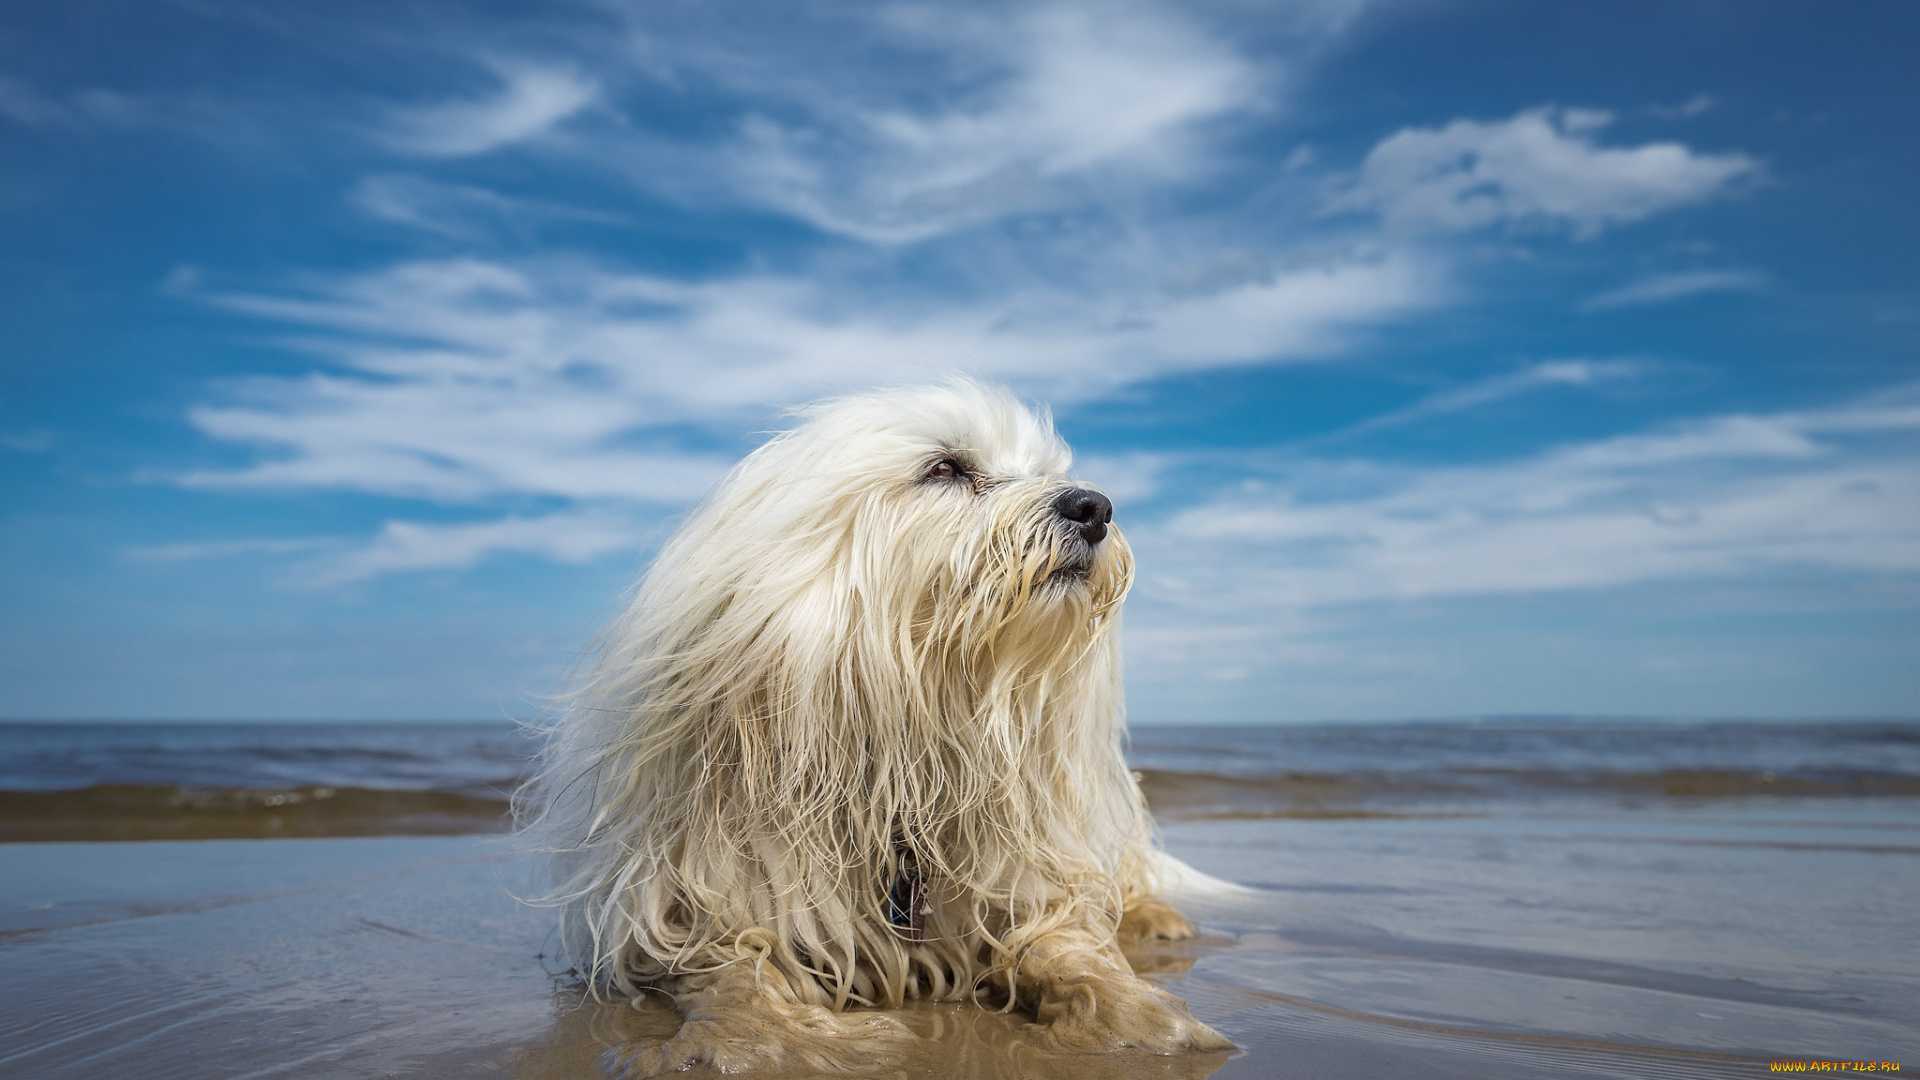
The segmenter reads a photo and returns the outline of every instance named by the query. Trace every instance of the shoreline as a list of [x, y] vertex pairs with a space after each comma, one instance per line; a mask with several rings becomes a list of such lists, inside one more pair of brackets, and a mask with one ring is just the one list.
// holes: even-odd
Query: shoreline
[[[1165, 822], [1416, 820], [1498, 815], [1522, 806], [1537, 809], [1579, 805], [1652, 809], [1777, 803], [1920, 800], [1920, 778], [1891, 773], [1819, 771], [1804, 774], [1700, 769], [1618, 772], [1587, 770], [1437, 770], [1429, 776], [1305, 773], [1249, 776], [1143, 768], [1137, 774], [1154, 817]], [[332, 784], [254, 788], [124, 784], [45, 790], [0, 790], [0, 843], [469, 835], [511, 831], [510, 792], [503, 790], [410, 790]]]

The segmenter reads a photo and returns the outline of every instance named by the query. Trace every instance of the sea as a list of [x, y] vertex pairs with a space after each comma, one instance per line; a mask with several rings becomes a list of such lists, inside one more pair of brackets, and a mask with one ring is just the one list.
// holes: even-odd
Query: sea
[[[1391, 723], [1142, 726], [1132, 731], [1127, 751], [1157, 815], [1182, 820], [1508, 812], [1549, 805], [1702, 805], [1717, 800], [1866, 800], [1920, 797], [1920, 723], [1877, 721], [1771, 722], [1495, 718]], [[506, 803], [524, 775], [535, 743], [527, 730], [509, 722], [467, 723], [263, 722], [0, 723], [0, 839], [136, 839], [485, 832], [505, 828]]]
[[[978, 1078], [1293, 1077], [1738, 1077], [1773, 1071], [1892, 1071], [1920, 1063], [1920, 721], [1785, 722], [1505, 717], [1396, 723], [1136, 726], [1127, 747], [1169, 852], [1216, 881], [1174, 899], [1201, 929], [1199, 938], [1130, 957], [1241, 1048], [1223, 1056], [1051, 1055], [1018, 1015], [958, 1006], [903, 1011], [923, 1050], [874, 1075]], [[619, 1075], [623, 1054], [673, 1032], [672, 1010], [591, 1002], [552, 954], [551, 913], [525, 905], [526, 863], [501, 835], [534, 744], [512, 723], [15, 723], [0, 725], [0, 1075], [11, 1077], [495, 1076], [531, 1080]]]

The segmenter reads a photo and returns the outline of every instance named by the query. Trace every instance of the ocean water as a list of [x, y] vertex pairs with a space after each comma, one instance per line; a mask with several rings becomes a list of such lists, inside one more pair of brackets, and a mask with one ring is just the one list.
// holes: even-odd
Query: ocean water
[[[1860, 721], [1790, 722], [1711, 722], [1490, 719], [1389, 723], [1145, 726], [1132, 729], [1128, 756], [1137, 769], [1244, 779], [1317, 778], [1356, 784], [1381, 796], [1518, 795], [1555, 789], [1633, 788], [1655, 777], [1692, 774], [1776, 780], [1833, 793], [1915, 792], [1906, 786], [1920, 779], [1920, 722]], [[185, 723], [0, 723], [0, 791], [44, 791], [116, 785], [275, 790], [317, 785], [476, 794], [509, 792], [522, 775], [532, 744], [523, 730], [510, 723]]]
[[[1156, 813], [1169, 821], [1497, 812], [1534, 804], [1692, 802], [1721, 799], [1840, 800], [1920, 797], [1920, 723], [1713, 723], [1493, 720], [1380, 724], [1146, 727], [1133, 731], [1128, 751]], [[479, 832], [503, 829], [506, 801], [523, 776], [533, 744], [520, 728], [502, 722], [469, 724], [261, 723], [0, 724], [0, 840], [205, 838]]]
[[[979, 1078], [1296, 1077], [1745, 1077], [1769, 1071], [1773, 1061], [1920, 1061], [1920, 723], [1648, 723], [1502, 719], [1494, 722], [1136, 729], [1130, 750], [1171, 852], [1239, 889], [1180, 901], [1203, 935], [1133, 958], [1241, 1047], [1237, 1055], [1061, 1057], [1039, 1049], [1018, 1018], [964, 1006], [905, 1011], [922, 1049], [875, 1075]], [[514, 902], [528, 868], [492, 837], [431, 834], [496, 832], [528, 747], [510, 725], [166, 725], [0, 726], [0, 836], [33, 842], [0, 843], [0, 1075], [25, 1077], [508, 1076], [533, 1080], [606, 1076], [607, 1055], [672, 1031], [672, 1013], [587, 1002], [552, 958], [548, 915]]]
[[1404, 782], [1438, 773], [1472, 784], [1477, 776], [1575, 778], [1704, 771], [1778, 775], [1851, 784], [1877, 777], [1920, 778], [1920, 722], [1856, 721], [1793, 722], [1536, 719], [1510, 719], [1256, 726], [1137, 727], [1132, 732], [1130, 755], [1137, 767], [1237, 776], [1315, 774]]
[[512, 790], [524, 769], [531, 744], [511, 723], [176, 723], [128, 722], [124, 723], [0, 723], [0, 791], [48, 791], [104, 785], [175, 786], [186, 788], [274, 790], [318, 785], [477, 794]]
[[132, 840], [458, 834], [501, 831], [507, 827], [507, 801], [524, 772], [532, 745], [518, 728], [505, 724], [236, 723], [0, 724], [0, 841]]

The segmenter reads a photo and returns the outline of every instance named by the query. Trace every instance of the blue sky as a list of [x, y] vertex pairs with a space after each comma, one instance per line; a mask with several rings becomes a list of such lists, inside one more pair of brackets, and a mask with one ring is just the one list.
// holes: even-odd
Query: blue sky
[[525, 712], [561, 679], [595, 621], [693, 499], [793, 404], [838, 391], [967, 371], [1051, 404], [1086, 476], [1107, 485], [1140, 558], [1125, 634], [1137, 721], [1328, 719], [1518, 713], [1804, 716], [1920, 714], [1920, 213], [1911, 192], [1920, 168], [1920, 9], [1910, 4], [1389, 2], [959, 5], [72, 2], [0, 15], [0, 438], [0, 716], [477, 718]]

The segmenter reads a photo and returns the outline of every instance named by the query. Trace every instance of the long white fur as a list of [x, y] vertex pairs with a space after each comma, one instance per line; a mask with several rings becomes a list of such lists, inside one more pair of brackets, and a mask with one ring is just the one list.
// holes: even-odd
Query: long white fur
[[[820, 403], [739, 463], [676, 532], [604, 634], [576, 693], [555, 713], [537, 776], [521, 793], [525, 835], [545, 854], [544, 900], [560, 908], [565, 954], [599, 994], [633, 997], [674, 978], [746, 962], [787, 1000], [832, 1008], [966, 997], [989, 985], [1012, 997], [1024, 947], [1051, 929], [1076, 923], [1106, 928], [1166, 876], [1138, 788], [1123, 760], [1118, 618], [1133, 575], [1130, 551], [1116, 528], [1077, 575], [1088, 548], [1050, 507], [1069, 480], [1070, 453], [1050, 423], [1002, 391], [960, 381], [936, 389], [888, 390]], [[909, 852], [934, 900], [920, 944], [889, 923], [887, 896]], [[928, 467], [951, 456], [977, 474], [977, 484], [928, 479]]]

